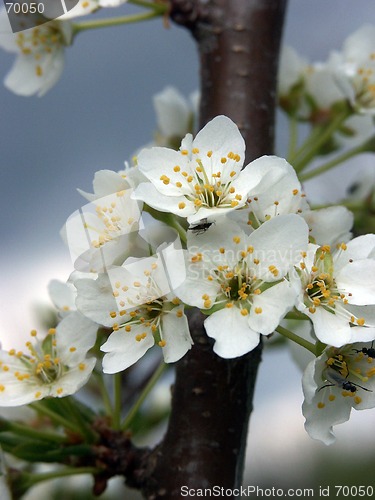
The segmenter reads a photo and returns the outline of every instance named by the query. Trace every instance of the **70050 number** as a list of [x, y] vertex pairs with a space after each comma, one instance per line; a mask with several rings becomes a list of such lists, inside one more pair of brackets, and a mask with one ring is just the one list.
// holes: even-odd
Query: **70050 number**
[[37, 13], [42, 14], [44, 11], [44, 4], [42, 3], [33, 2], [29, 3], [22, 3], [17, 2], [13, 3], [6, 3], [7, 12], [10, 13], [12, 12], [16, 14], [21, 14], [19, 13], [26, 14], [33, 14]]
[[340, 494], [345, 497], [352, 497], [352, 498], [357, 496], [360, 497], [367, 496], [365, 497], [370, 498], [373, 496], [374, 492], [374, 488], [371, 486], [349, 486], [343, 485], [345, 486], [335, 486], [336, 490], [336, 496], [339, 496]]

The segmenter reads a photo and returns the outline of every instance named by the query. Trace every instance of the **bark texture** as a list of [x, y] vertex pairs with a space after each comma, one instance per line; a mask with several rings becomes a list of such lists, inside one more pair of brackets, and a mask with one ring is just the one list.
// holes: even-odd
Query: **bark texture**
[[[230, 489], [241, 484], [247, 432], [257, 371], [261, 356], [261, 346], [242, 358], [223, 360], [213, 353], [211, 340], [206, 336], [203, 325], [204, 317], [201, 313], [193, 313], [190, 318], [190, 327], [195, 344], [190, 352], [177, 364], [175, 384], [173, 388], [172, 409], [168, 429], [164, 440], [148, 457], [140, 476], [146, 479], [141, 486], [144, 495], [148, 500], [181, 498], [181, 487], [202, 488], [218, 486]], [[286, 0], [171, 0], [171, 18], [191, 31], [197, 43], [201, 64], [201, 96], [200, 123], [201, 127], [218, 114], [225, 114], [238, 124], [247, 145], [247, 162], [264, 154], [273, 154], [277, 64]]]

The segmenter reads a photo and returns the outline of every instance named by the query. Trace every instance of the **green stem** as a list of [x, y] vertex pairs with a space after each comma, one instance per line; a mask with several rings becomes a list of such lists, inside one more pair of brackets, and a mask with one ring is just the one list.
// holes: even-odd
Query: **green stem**
[[296, 117], [294, 116], [290, 116], [289, 119], [289, 140], [287, 158], [289, 159], [293, 158], [297, 150], [298, 138], [298, 121]]
[[154, 10], [150, 12], [143, 13], [117, 17], [113, 18], [101, 19], [89, 21], [85, 21], [80, 23], [74, 23], [73, 28], [74, 35], [82, 31], [100, 28], [111, 27], [120, 25], [133, 23], [140, 22], [153, 19], [153, 18], [161, 16], [165, 12], [165, 8], [158, 10]]
[[276, 331], [288, 339], [293, 341], [308, 350], [313, 354], [316, 356], [316, 350], [315, 345], [308, 341], [304, 339], [287, 329], [281, 326], [276, 327]]
[[146, 386], [143, 390], [138, 399], [132, 407], [126, 416], [121, 426], [121, 429], [124, 430], [128, 429], [132, 423], [141, 406], [148, 395], [152, 390], [161, 376], [164, 372], [167, 366], [164, 362], [162, 362], [152, 376]]
[[70, 396], [63, 398], [62, 400], [68, 409], [74, 419], [77, 423], [79, 427], [81, 436], [84, 436], [86, 442], [90, 443], [95, 442], [98, 436], [91, 428], [91, 425], [85, 419], [80, 410], [76, 405], [75, 400]]
[[135, 5], [153, 10], [163, 13], [167, 12], [167, 5], [163, 6], [163, 5], [145, 0], [128, 0], [128, 2], [127, 3]]
[[41, 401], [37, 403], [32, 403], [28, 405], [30, 407], [38, 413], [44, 415], [48, 417], [55, 423], [78, 434], [81, 434], [80, 429], [75, 423], [65, 419], [65, 418], [45, 406]]
[[340, 155], [325, 163], [319, 167], [315, 169], [300, 175], [299, 178], [301, 182], [305, 181], [312, 178], [322, 174], [327, 171], [341, 163], [353, 157], [366, 151], [366, 142]]
[[50, 472], [35, 474], [29, 474], [28, 481], [29, 487], [33, 486], [43, 481], [69, 476], [83, 474], [97, 474], [101, 470], [95, 467], [86, 467], [70, 468], [66, 467], [65, 469], [57, 470]]
[[97, 371], [94, 371], [94, 375], [98, 385], [99, 390], [101, 395], [105, 410], [107, 415], [112, 415], [113, 411], [113, 410], [110, 398], [105, 382], [103, 378], [103, 374]]
[[113, 378], [114, 388], [114, 403], [112, 415], [112, 425], [115, 430], [119, 430], [121, 426], [121, 417], [122, 395], [122, 376], [121, 372], [114, 374]]
[[166, 221], [168, 225], [176, 230], [182, 242], [183, 241], [186, 245], [187, 239], [186, 232], [185, 230], [179, 223], [176, 219], [173, 214], [167, 214]]
[[[51, 432], [41, 431], [34, 429], [22, 424], [1, 419], [1, 431], [11, 432], [17, 435], [32, 438], [32, 439], [46, 441], [61, 444], [66, 442], [66, 437]], [[4, 428], [2, 427], [4, 423]]]
[[345, 110], [337, 114], [332, 120], [326, 127], [320, 128], [318, 134], [309, 142], [309, 146], [307, 151], [301, 159], [298, 159], [299, 154], [293, 164], [296, 171], [299, 172], [303, 170], [314, 158], [319, 152], [322, 146], [331, 138], [333, 134], [349, 116], [349, 112], [346, 108]]
[[311, 130], [309, 134], [298, 149], [296, 149], [293, 155], [289, 156], [288, 155], [288, 160], [291, 164], [295, 165], [293, 164], [298, 161], [299, 158], [302, 158], [306, 151], [307, 152], [310, 148], [315, 142], [317, 137], [321, 134], [321, 128], [320, 126], [316, 126], [311, 129]]
[[161, 212], [145, 204], [144, 203], [143, 211], [148, 213], [155, 219], [163, 222], [176, 230], [181, 240], [186, 244], [187, 240], [186, 231], [180, 223], [176, 219], [176, 218], [173, 214], [165, 212]]
[[308, 316], [299, 311], [295, 311], [291, 311], [290, 312], [286, 314], [285, 319], [300, 320], [309, 320]]
[[339, 205], [341, 206], [345, 206], [347, 208], [352, 211], [360, 211], [364, 209], [364, 201], [362, 200], [341, 200], [337, 203], [332, 204], [330, 203], [326, 204], [312, 205], [311, 208], [313, 210], [317, 210]]

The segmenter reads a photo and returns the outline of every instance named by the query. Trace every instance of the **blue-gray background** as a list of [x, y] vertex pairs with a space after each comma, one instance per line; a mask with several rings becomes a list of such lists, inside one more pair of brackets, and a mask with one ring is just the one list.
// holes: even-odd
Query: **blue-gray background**
[[[77, 186], [90, 192], [94, 172], [103, 168], [119, 170], [135, 149], [150, 141], [155, 124], [152, 96], [171, 83], [186, 95], [198, 88], [198, 62], [194, 42], [186, 31], [177, 27], [164, 28], [160, 19], [142, 24], [87, 32], [77, 37], [73, 47], [66, 49], [66, 68], [59, 83], [44, 98], [15, 96], [0, 85], [0, 256], [0, 287], [1, 298], [0, 321], [0, 338], [6, 347], [16, 342], [19, 335], [34, 326], [30, 317], [31, 299], [43, 300], [45, 285], [51, 277], [66, 278], [70, 269], [69, 254], [60, 239], [59, 230], [70, 213], [81, 206], [82, 199], [76, 191]], [[280, 468], [287, 453], [289, 469], [295, 447], [309, 450], [319, 449], [303, 433], [303, 420], [300, 416], [301, 395], [298, 371], [287, 356], [278, 361], [271, 355], [262, 368], [256, 406], [264, 408], [254, 418], [253, 442], [257, 442], [256, 435], [263, 436], [267, 413], [273, 417], [267, 425], [268, 439], [259, 442], [253, 466], [261, 475], [276, 462]], [[375, 0], [290, 0], [284, 39], [311, 60], [325, 60], [330, 50], [340, 48], [345, 37], [366, 22], [375, 23]], [[349, 450], [358, 428], [370, 418], [374, 421], [373, 414], [354, 421], [342, 435], [343, 449]], [[4, 77], [14, 59], [13, 55], [0, 51], [0, 78]], [[110, 11], [111, 15], [124, 14], [130, 8], [126, 5]], [[285, 123], [281, 122], [279, 129], [280, 137], [285, 137], [283, 130]], [[281, 404], [278, 410], [272, 405], [271, 397]], [[276, 444], [281, 438], [284, 442], [281, 447]], [[299, 454], [294, 463], [303, 460]], [[367, 442], [364, 434], [361, 444]]]

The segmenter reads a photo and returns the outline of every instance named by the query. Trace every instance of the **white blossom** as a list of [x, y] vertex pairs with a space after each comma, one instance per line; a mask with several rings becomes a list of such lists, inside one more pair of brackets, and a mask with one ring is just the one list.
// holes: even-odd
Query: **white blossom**
[[88, 351], [95, 345], [97, 326], [78, 312], [74, 312], [62, 320], [55, 329], [50, 329], [44, 338], [40, 339], [35, 330], [31, 332], [32, 341], [26, 343], [27, 352], [17, 351], [13, 349], [8, 351], [0, 350], [0, 406], [17, 406], [27, 404], [48, 397], [63, 397], [75, 393], [87, 382], [96, 363], [96, 358], [87, 356]]
[[359, 341], [365, 342], [375, 339], [375, 235], [371, 234], [355, 238], [347, 243], [343, 243], [333, 250], [328, 246], [309, 245], [309, 251], [305, 253], [295, 273], [291, 273], [291, 280], [295, 287], [299, 289], [299, 297], [295, 306], [310, 318], [313, 323], [315, 334], [322, 343], [337, 347]]
[[197, 224], [204, 219], [213, 220], [245, 205], [248, 195], [265, 191], [268, 181], [272, 179], [276, 181], [283, 173], [277, 169], [266, 168], [267, 178], [263, 173], [263, 169], [257, 167], [269, 162], [269, 157], [265, 156], [249, 164], [241, 171], [244, 160], [245, 148], [244, 141], [236, 125], [226, 116], [218, 116], [209, 122], [194, 138], [189, 133], [182, 141], [180, 151], [159, 147], [144, 150], [139, 154], [138, 163], [141, 172], [149, 179], [150, 183], [141, 183], [135, 191], [135, 197], [144, 201], [152, 207], [164, 212], [168, 212], [187, 218], [189, 224]]
[[361, 410], [375, 407], [375, 376], [374, 358], [375, 350], [372, 343], [356, 343], [339, 348], [327, 347], [320, 356], [309, 363], [304, 373], [302, 383], [305, 398], [302, 409], [306, 419], [305, 428], [311, 438], [319, 440], [328, 445], [334, 442], [333, 426], [349, 420], [351, 409]]
[[66, 13], [57, 19], [62, 20], [88, 15], [96, 11], [101, 8], [113, 7], [117, 7], [128, 1], [126, 0], [79, 0], [78, 2], [75, 0], [64, 0], [67, 9]]
[[332, 64], [335, 69], [335, 78], [342, 91], [357, 112], [375, 114], [375, 26], [366, 24], [348, 37], [345, 41], [341, 52], [334, 52], [331, 56]]
[[95, 273], [101, 272], [109, 266], [115, 264], [121, 264], [136, 248], [144, 246], [145, 242], [140, 239], [138, 232], [142, 225], [141, 215], [142, 203], [132, 198], [133, 190], [125, 175], [107, 170], [96, 172], [94, 180], [94, 194], [81, 192], [90, 202], [71, 215], [63, 228], [62, 235], [69, 248], [72, 260], [77, 270]]
[[191, 95], [188, 101], [178, 90], [171, 86], [168, 86], [153, 97], [153, 102], [157, 119], [157, 130], [155, 134], [155, 145], [161, 146], [174, 147], [178, 149], [183, 138], [188, 133], [192, 132], [198, 114], [199, 94], [196, 92]]
[[218, 222], [201, 235], [188, 234], [187, 279], [175, 292], [187, 304], [198, 307], [210, 315], [204, 322], [207, 335], [215, 339], [214, 351], [223, 358], [230, 358], [241, 356], [258, 346], [260, 334], [268, 335], [274, 331], [280, 321], [293, 306], [297, 296], [288, 281], [284, 279], [291, 266], [300, 259], [301, 251], [307, 247], [308, 235], [307, 225], [299, 216], [291, 214], [273, 218], [248, 235], [234, 223], [228, 220]]
[[42, 96], [52, 87], [56, 84], [62, 73], [64, 64], [64, 53], [65, 47], [71, 44], [73, 35], [72, 24], [68, 21], [52, 21], [45, 24], [16, 33], [12, 33], [5, 9], [0, 9], [0, 47], [16, 54], [16, 60], [12, 68], [5, 78], [4, 83], [7, 88], [18, 95], [29, 96], [35, 94]]
[[99, 275], [98, 280], [82, 279], [75, 282], [78, 294], [76, 303], [78, 308], [84, 315], [105, 326], [112, 328], [113, 332], [101, 348], [105, 353], [103, 360], [103, 369], [105, 373], [114, 373], [125, 369], [134, 363], [156, 344], [162, 348], [165, 362], [174, 362], [181, 358], [191, 347], [192, 343], [183, 305], [171, 292], [171, 277], [163, 264], [163, 257], [159, 254], [143, 259], [127, 259], [121, 267], [112, 267], [106, 275]]

